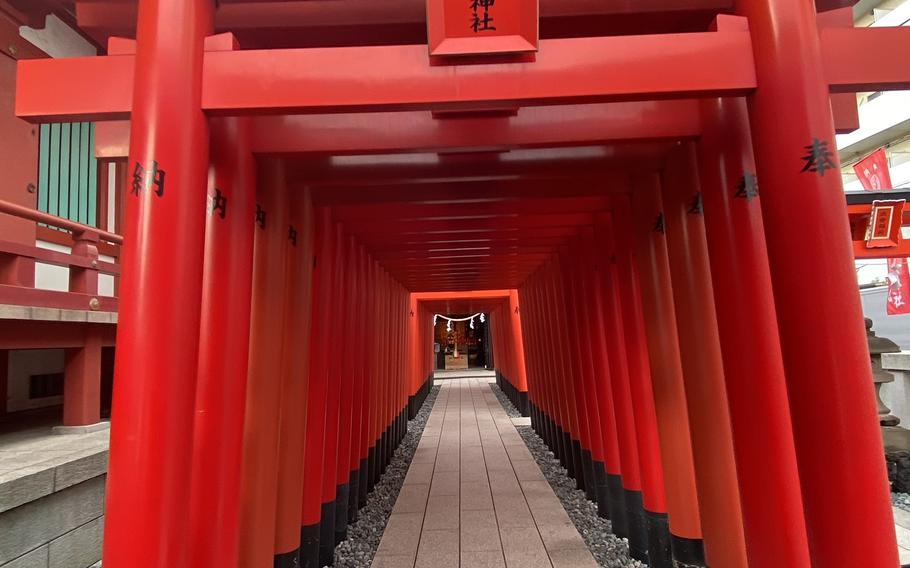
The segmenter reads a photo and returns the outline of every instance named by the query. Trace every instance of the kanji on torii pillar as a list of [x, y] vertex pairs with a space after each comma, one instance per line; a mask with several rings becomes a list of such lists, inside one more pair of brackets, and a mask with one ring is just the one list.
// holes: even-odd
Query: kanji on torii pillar
[[[871, 53], [910, 53], [910, 28], [819, 29], [811, 0], [739, 0], [736, 8], [742, 17], [720, 17], [713, 32], [542, 40], [535, 61], [454, 66], [429, 66], [426, 45], [256, 50], [203, 50], [205, 36], [210, 33], [211, 0], [141, 0], [137, 52], [102, 57], [21, 61], [18, 69], [16, 114], [33, 122], [132, 119], [131, 171], [138, 177], [129, 210], [118, 348], [116, 416], [112, 437], [105, 561], [112, 566], [183, 566], [189, 532], [183, 508], [189, 494], [192, 411], [202, 277], [207, 116], [250, 116], [252, 132], [276, 122], [274, 115], [443, 110], [480, 110], [505, 106], [598, 105], [628, 113], [624, 126], [605, 128], [607, 138], [697, 138], [699, 106], [680, 99], [748, 96], [763, 216], [813, 565], [826, 567], [895, 567], [897, 555], [856, 286], [829, 99], [829, 94], [910, 88], [910, 61], [901, 57], [867, 57]], [[370, 137], [319, 136], [325, 117], [300, 117], [281, 122], [278, 135], [253, 140], [273, 153], [301, 151], [305, 145], [369, 145]], [[376, 143], [398, 148], [490, 143], [436, 130], [392, 126]], [[544, 111], [528, 113], [546, 127], [511, 130], [498, 122], [492, 133], [520, 146], [567, 139], [566, 130]], [[567, 130], [582, 139], [606, 139], [581, 122]], [[746, 547], [761, 545], [747, 524]], [[761, 452], [763, 448], [737, 447], [738, 452]]]

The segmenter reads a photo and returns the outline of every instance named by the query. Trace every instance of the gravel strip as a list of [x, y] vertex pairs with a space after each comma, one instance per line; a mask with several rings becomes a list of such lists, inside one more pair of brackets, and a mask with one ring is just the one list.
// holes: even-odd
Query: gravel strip
[[892, 504], [897, 507], [905, 511], [910, 512], [910, 496], [906, 493], [893, 492], [891, 495], [892, 499]]
[[[644, 568], [645, 565], [629, 557], [627, 541], [612, 534], [610, 521], [597, 516], [597, 505], [587, 499], [583, 491], [576, 490], [574, 482], [543, 441], [530, 426], [515, 426], [547, 480], [601, 568], [635, 567]], [[497, 385], [491, 383], [491, 388], [508, 414], [513, 417], [520, 415], [505, 395]]]
[[348, 538], [340, 543], [335, 549], [334, 564], [335, 568], [363, 568], [371, 565], [414, 454], [438, 394], [440, 387], [435, 385], [430, 391], [424, 403], [415, 418], [408, 422], [407, 433], [397, 449], [385, 472], [368, 497], [367, 504], [358, 512], [358, 520], [348, 527]]

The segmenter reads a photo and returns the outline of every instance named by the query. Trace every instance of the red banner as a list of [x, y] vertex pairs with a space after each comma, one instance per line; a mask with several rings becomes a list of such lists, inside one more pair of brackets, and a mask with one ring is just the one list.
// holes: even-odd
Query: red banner
[[887, 280], [888, 278], [887, 315], [897, 315], [910, 313], [910, 270], [908, 270], [908, 258], [891, 258], [887, 260], [888, 271]]
[[856, 164], [854, 166], [854, 171], [862, 184], [865, 190], [870, 191], [879, 191], [893, 188], [892, 182], [890, 176], [887, 154], [884, 148], [880, 148]]

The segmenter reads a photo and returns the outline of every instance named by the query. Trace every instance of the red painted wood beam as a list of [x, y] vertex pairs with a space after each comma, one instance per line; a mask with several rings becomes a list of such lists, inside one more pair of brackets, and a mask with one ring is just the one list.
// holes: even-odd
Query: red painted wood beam
[[[602, 144], [607, 142], [690, 138], [698, 135], [700, 131], [695, 100], [666, 100], [522, 108], [516, 117], [471, 117], [440, 119], [425, 111], [394, 113], [321, 114], [305, 116], [260, 116], [253, 120], [253, 152], [260, 154], [320, 153], [337, 154], [362, 154], [411, 151], [459, 151], [477, 148], [477, 132], [483, 132], [483, 145], [492, 150], [545, 146]], [[113, 158], [126, 157], [129, 134], [129, 122], [113, 121], [99, 124], [96, 130], [96, 152], [99, 157]]]
[[50, 290], [0, 284], [0, 304], [4, 304], [63, 309], [78, 310], [92, 310], [90, 303], [95, 299], [98, 303], [98, 310], [114, 312], [118, 311], [118, 299], [94, 294], [88, 294]]
[[588, 213], [577, 213], [575, 214], [531, 214], [509, 217], [492, 217], [461, 220], [410, 221], [406, 223], [378, 219], [371, 222], [363, 222], [351, 227], [351, 231], [358, 235], [366, 235], [372, 233], [386, 233], [393, 231], [402, 236], [420, 234], [428, 234], [454, 232], [466, 233], [487, 231], [498, 232], [545, 227], [573, 227], [592, 223], [592, 215]]
[[585, 105], [565, 105], [557, 108], [533, 107], [522, 108], [516, 116], [496, 117], [435, 118], [427, 111], [398, 113], [367, 113], [340, 115], [282, 116], [262, 116], [254, 122], [253, 146], [256, 153], [271, 153], [325, 152], [335, 154], [353, 154], [407, 151], [450, 151], [477, 147], [479, 131], [483, 133], [482, 145], [490, 149], [502, 149], [541, 146], [596, 144], [613, 141], [673, 139], [693, 137], [700, 133], [695, 100], [667, 100], [663, 101], [639, 101]]
[[[305, 2], [265, 0], [221, 2], [216, 12], [216, 29], [234, 31], [246, 42], [256, 46], [357, 45], [426, 43], [425, 3], [421, 0], [386, 0], [379, 2], [368, 0], [309, 0]], [[683, 4], [672, 0], [609, 0], [598, 2], [587, 0], [543, 0], [540, 7], [541, 38], [576, 37], [602, 34], [615, 35], [631, 28], [646, 33], [703, 29], [713, 14], [731, 9], [732, 0], [689, 0]], [[108, 34], [134, 36], [136, 14], [135, 1], [107, 0], [79, 0], [76, 4], [77, 24], [102, 43]]]
[[385, 248], [373, 255], [378, 261], [407, 260], [415, 262], [422, 262], [436, 257], [458, 253], [467, 254], [488, 254], [492, 255], [513, 254], [545, 254], [552, 253], [556, 247], [525, 247], [496, 245], [498, 246], [464, 247], [458, 247], [439, 250], [428, 249], [422, 250], [390, 250]]
[[[747, 94], [756, 87], [749, 32], [736, 30], [700, 33], [544, 40], [535, 63], [430, 67], [424, 45], [208, 52], [205, 57], [203, 107], [209, 113], [236, 114], [326, 113], [331, 112], [488, 108], [492, 105], [523, 106]], [[130, 112], [134, 56], [121, 56], [34, 60], [18, 62], [16, 115], [31, 121], [124, 119]], [[834, 29], [821, 30], [826, 75], [834, 92], [908, 88], [910, 71], [902, 58], [871, 63], [859, 54], [910, 49], [910, 31], [906, 28]], [[68, 90], [50, 88], [66, 82]]]
[[571, 198], [577, 197], [602, 196], [606, 193], [626, 191], [628, 187], [627, 176], [607, 175], [584, 177], [568, 176], [564, 168], [561, 177], [519, 179], [517, 175], [510, 179], [476, 181], [472, 179], [440, 181], [425, 178], [425, 183], [404, 185], [389, 184], [383, 179], [374, 180], [379, 185], [355, 187], [320, 187], [316, 189], [315, 201], [323, 205], [364, 205], [393, 204], [397, 207], [406, 202], [421, 204], [438, 204], [455, 205], [461, 203], [469, 203], [475, 206], [510, 199]]
[[[84, 346], [86, 341], [85, 322], [71, 322], [29, 321], [27, 325], [23, 325], [23, 320], [0, 319], [0, 349], [32, 349], [55, 348], [71, 348]], [[100, 325], [103, 346], [113, 346], [115, 342], [116, 325]]]
[[372, 204], [367, 206], [349, 205], [334, 207], [333, 212], [336, 219], [346, 222], [360, 222], [378, 219], [389, 220], [393, 219], [404, 220], [455, 218], [498, 215], [512, 215], [534, 213], [545, 213], [552, 214], [588, 212], [605, 209], [609, 204], [609, 197], [603, 195], [596, 196], [564, 198], [557, 197], [551, 198], [507, 199], [478, 203], [474, 202], [460, 204], [438, 203]]
[[363, 242], [369, 246], [385, 246], [389, 244], [417, 244], [425, 242], [432, 244], [459, 242], [474, 242], [494, 240], [501, 241], [519, 241], [527, 238], [542, 237], [551, 238], [558, 237], [562, 238], [574, 235], [577, 231], [577, 227], [542, 227], [528, 230], [502, 231], [500, 232], [487, 230], [475, 232], [462, 232], [455, 230], [433, 234], [432, 236], [420, 235], [378, 234], [370, 235], [370, 239]]
[[894, 57], [884, 56], [889, 53], [910, 53], [910, 27], [898, 27], [854, 28], [828, 28], [820, 31], [820, 36], [825, 78], [829, 83], [832, 92], [836, 93], [910, 89], [910, 59], [902, 56]]
[[[748, 31], [723, 32], [543, 40], [536, 62], [463, 66], [429, 66], [424, 45], [228, 51], [206, 53], [205, 59], [202, 107], [211, 114], [283, 114], [488, 108], [492, 105], [525, 106], [748, 94], [756, 86]], [[19, 62], [16, 115], [35, 122], [78, 118], [98, 120], [124, 119], [130, 111], [134, 57], [127, 55], [104, 57], [36, 60]], [[64, 82], [68, 90], [49, 88]]]

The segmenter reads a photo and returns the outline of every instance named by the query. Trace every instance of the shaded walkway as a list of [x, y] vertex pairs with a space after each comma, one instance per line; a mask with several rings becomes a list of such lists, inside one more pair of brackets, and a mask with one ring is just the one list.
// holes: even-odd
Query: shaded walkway
[[490, 389], [489, 379], [459, 379], [441, 382], [441, 389], [372, 565], [377, 568], [422, 567], [552, 567], [557, 568], [596, 567], [595, 561], [507, 415]]

